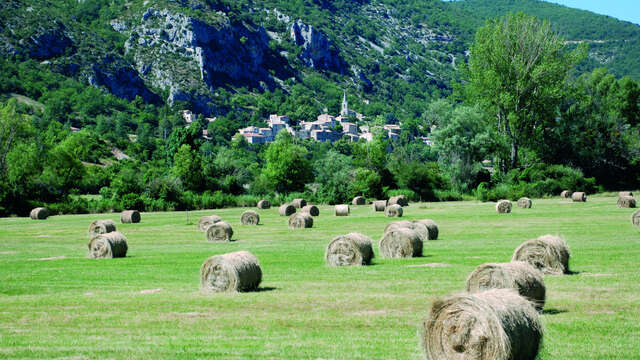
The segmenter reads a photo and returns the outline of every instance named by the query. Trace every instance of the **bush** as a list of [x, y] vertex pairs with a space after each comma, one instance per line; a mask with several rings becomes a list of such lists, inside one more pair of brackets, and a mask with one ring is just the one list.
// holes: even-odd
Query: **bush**
[[144, 211], [145, 207], [144, 203], [140, 195], [132, 193], [128, 193], [123, 196], [120, 201], [121, 207], [122, 209]]

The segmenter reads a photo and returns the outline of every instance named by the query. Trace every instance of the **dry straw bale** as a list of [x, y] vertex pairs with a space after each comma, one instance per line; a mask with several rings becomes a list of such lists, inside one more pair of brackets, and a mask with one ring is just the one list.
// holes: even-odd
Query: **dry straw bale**
[[439, 232], [437, 224], [432, 220], [430, 219], [423, 219], [421, 220], [416, 220], [413, 222], [423, 224], [427, 227], [429, 236], [427, 240], [437, 240], [438, 238]]
[[422, 241], [426, 241], [429, 240], [429, 232], [427, 227], [425, 224], [414, 221], [412, 222], [410, 221], [403, 220], [399, 221], [395, 221], [388, 224], [385, 228], [384, 232], [386, 232], [394, 229], [403, 228], [410, 229], [417, 232], [419, 234]]
[[116, 231], [116, 224], [111, 220], [94, 220], [90, 225], [88, 231], [89, 238], [93, 238], [97, 235]]
[[233, 235], [233, 231], [231, 226], [227, 223], [223, 221], [219, 221], [209, 226], [206, 231], [206, 237], [207, 241], [214, 242], [226, 242], [230, 241]]
[[121, 213], [121, 218], [120, 216], [121, 223], [139, 223], [141, 219], [140, 213], [136, 210], [126, 210]]
[[294, 205], [290, 204], [284, 204], [279, 207], [279, 212], [280, 216], [289, 216], [295, 213], [296, 213], [296, 208]]
[[307, 205], [307, 201], [305, 199], [299, 198], [295, 198], [297, 199], [293, 199], [291, 203], [296, 209], [300, 209]]
[[369, 265], [374, 255], [372, 247], [372, 240], [363, 234], [354, 232], [346, 235], [341, 235], [334, 238], [326, 248], [325, 257], [328, 264], [332, 266], [350, 266]]
[[270, 209], [271, 205], [271, 203], [267, 200], [260, 200], [257, 204], [257, 208], [260, 209]]
[[319, 209], [317, 206], [313, 205], [305, 205], [301, 210], [301, 212], [310, 214], [312, 216], [319, 216]]
[[222, 221], [221, 217], [216, 215], [211, 215], [209, 216], [205, 216], [200, 219], [198, 223], [198, 229], [201, 231], [206, 231], [209, 227], [215, 223]]
[[387, 201], [385, 200], [377, 200], [372, 202], [372, 209], [376, 212], [383, 212], [385, 209], [387, 205]]
[[126, 236], [119, 232], [115, 231], [110, 233], [99, 234], [91, 239], [87, 246], [89, 251], [88, 256], [91, 258], [112, 258], [125, 257], [128, 249]]
[[398, 204], [394, 204], [386, 207], [384, 212], [386, 217], [402, 217], [403, 213], [403, 207]]
[[334, 210], [335, 216], [349, 216], [350, 212], [350, 208], [349, 205], [342, 204], [340, 205], [335, 205]]
[[565, 190], [561, 192], [561, 198], [565, 198], [567, 199], [572, 197], [573, 192], [569, 190]]
[[620, 208], [635, 208], [636, 206], [636, 201], [633, 197], [629, 196], [618, 197], [617, 206]]
[[512, 259], [512, 261], [524, 261], [546, 274], [560, 274], [569, 273], [569, 268], [570, 250], [565, 240], [557, 236], [549, 235], [545, 235], [525, 242], [515, 249]]
[[586, 202], [587, 200], [586, 194], [583, 192], [575, 192], [571, 195], [571, 199], [575, 202]]
[[355, 196], [352, 201], [352, 205], [358, 206], [361, 205], [365, 205], [366, 203], [366, 199], [362, 196]]
[[631, 216], [631, 221], [632, 225], [639, 226], [640, 226], [640, 210], [636, 210]]
[[241, 216], [241, 224], [246, 225], [258, 225], [260, 220], [260, 218], [259, 214], [255, 211], [251, 210], [246, 210], [248, 211], [243, 212]]
[[201, 267], [201, 286], [204, 292], [245, 291], [250, 291], [257, 290], [262, 278], [262, 272], [257, 258], [252, 254], [246, 251], [239, 251], [210, 257], [204, 261]]
[[633, 197], [633, 193], [630, 191], [621, 191], [623, 192], [619, 192], [618, 196], [621, 197], [628, 196]]
[[422, 256], [423, 241], [421, 236], [417, 231], [407, 228], [392, 228], [383, 234], [383, 236], [379, 243], [379, 250], [384, 258], [403, 258], [418, 257]]
[[30, 213], [30, 218], [34, 220], [43, 220], [49, 217], [49, 210], [43, 207], [38, 207], [33, 209], [32, 209]]
[[538, 270], [528, 263], [520, 261], [505, 263], [486, 263], [478, 266], [468, 277], [466, 283], [466, 290], [470, 292], [476, 292], [491, 289], [516, 289], [520, 295], [531, 301], [538, 311], [542, 310], [544, 306], [546, 289], [542, 272]]
[[389, 205], [397, 204], [404, 207], [409, 205], [407, 197], [404, 195], [396, 195], [398, 196], [394, 196], [389, 199], [388, 204]]
[[526, 197], [521, 197], [517, 202], [517, 206], [521, 208], [527, 208], [527, 209], [532, 207], [532, 200]]
[[292, 229], [313, 228], [313, 219], [311, 215], [307, 213], [301, 213], [296, 213], [290, 216], [288, 222], [289, 228]]
[[510, 213], [512, 209], [512, 205], [511, 201], [507, 200], [499, 200], [496, 205], [496, 211], [499, 213]]
[[428, 360], [443, 360], [447, 359], [466, 360], [533, 360], [537, 357], [543, 333], [538, 313], [532, 304], [512, 289], [493, 289], [475, 293], [462, 293], [435, 300], [432, 304], [429, 315], [424, 319], [421, 328], [421, 344]]

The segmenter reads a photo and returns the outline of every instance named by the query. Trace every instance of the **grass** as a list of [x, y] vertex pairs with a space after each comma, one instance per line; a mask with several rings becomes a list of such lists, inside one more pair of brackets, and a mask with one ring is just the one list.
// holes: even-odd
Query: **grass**
[[[546, 276], [547, 302], [542, 318], [546, 329], [540, 359], [640, 359], [640, 229], [630, 225], [631, 209], [617, 209], [615, 197], [590, 197], [586, 204], [557, 199], [534, 200], [533, 209], [514, 209], [513, 214], [497, 214], [492, 203], [466, 202], [414, 204], [406, 208], [404, 219], [433, 218], [440, 227], [440, 239], [426, 244], [423, 258], [393, 260], [376, 257], [371, 267], [328, 268], [323, 259], [325, 247], [334, 236], [358, 230], [374, 239], [374, 252], [379, 255], [377, 243], [387, 222], [391, 220], [365, 206], [352, 207], [351, 217], [334, 217], [332, 207], [322, 206], [312, 229], [290, 231], [284, 218], [277, 215], [278, 208], [259, 210], [262, 226], [240, 226], [241, 209], [189, 212], [189, 223], [185, 212], [143, 213], [141, 224], [119, 224], [119, 214], [55, 216], [43, 222], [20, 218], [0, 218], [0, 358], [95, 358], [354, 359], [422, 359], [417, 330], [433, 298], [463, 289], [467, 275], [480, 263], [509, 261], [515, 247], [525, 240], [547, 233], [564, 235], [572, 250], [570, 268], [578, 274], [563, 276]], [[208, 256], [245, 249], [258, 256], [264, 276], [260, 292], [233, 294], [205, 294], [199, 291], [199, 267]], [[111, 218], [129, 239], [128, 258], [95, 261], [86, 258], [87, 230], [92, 219]], [[234, 243], [207, 243], [195, 224], [201, 215], [217, 213], [234, 227]]]

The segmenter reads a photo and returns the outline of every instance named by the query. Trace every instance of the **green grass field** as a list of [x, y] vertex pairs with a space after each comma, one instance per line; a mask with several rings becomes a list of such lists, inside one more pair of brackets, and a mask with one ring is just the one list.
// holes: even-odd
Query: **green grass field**
[[[422, 359], [417, 329], [434, 297], [463, 290], [467, 275], [480, 263], [509, 261], [513, 251], [521, 242], [547, 233], [564, 235], [572, 250], [570, 265], [575, 275], [546, 276], [547, 301], [543, 318], [545, 332], [540, 359], [640, 359], [640, 229], [630, 224], [631, 209], [617, 209], [615, 197], [590, 197], [586, 204], [557, 199], [534, 200], [533, 209], [515, 209], [511, 214], [497, 215], [492, 203], [466, 202], [416, 204], [406, 207], [404, 219], [434, 218], [440, 228], [440, 239], [426, 243], [423, 258], [392, 260], [379, 258], [377, 244], [389, 219], [365, 206], [352, 207], [351, 217], [334, 217], [332, 207], [322, 206], [312, 229], [289, 231], [284, 217], [277, 216], [277, 208], [260, 210], [262, 226], [240, 226], [241, 209], [143, 214], [141, 224], [119, 224], [119, 214], [55, 216], [41, 222], [23, 218], [0, 218], [0, 358], [142, 358], [307, 359]], [[248, 293], [203, 294], [199, 288], [199, 267], [208, 256], [246, 249], [259, 258], [263, 272], [261, 291]], [[335, 235], [359, 231], [374, 239], [375, 263], [368, 267], [330, 268], [324, 262], [325, 247]], [[128, 238], [129, 250], [126, 258], [99, 260], [87, 259], [87, 230], [92, 219], [111, 218]], [[234, 227], [234, 243], [207, 243], [195, 225], [201, 215], [218, 214]]]

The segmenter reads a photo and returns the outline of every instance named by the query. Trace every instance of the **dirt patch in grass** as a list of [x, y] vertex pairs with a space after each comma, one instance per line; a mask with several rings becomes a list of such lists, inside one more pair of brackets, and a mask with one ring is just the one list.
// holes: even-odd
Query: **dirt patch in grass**
[[422, 268], [426, 267], [431, 268], [443, 267], [447, 267], [451, 266], [450, 264], [438, 263], [429, 263], [427, 264], [411, 265], [407, 265], [407, 267], [414, 268]]

